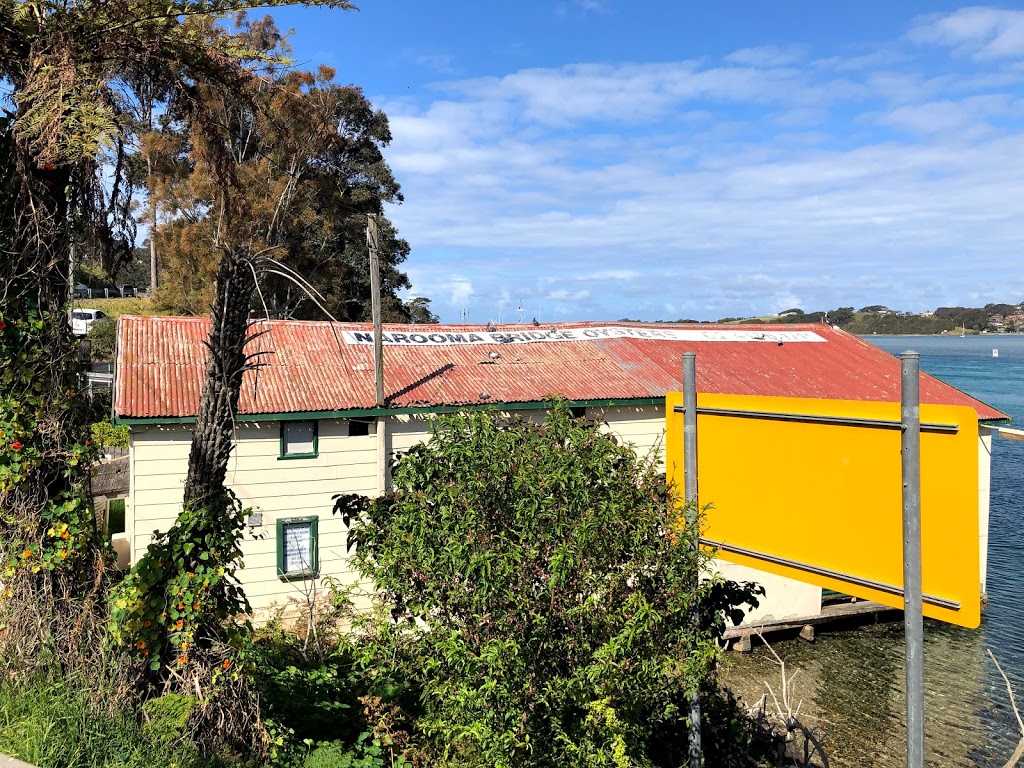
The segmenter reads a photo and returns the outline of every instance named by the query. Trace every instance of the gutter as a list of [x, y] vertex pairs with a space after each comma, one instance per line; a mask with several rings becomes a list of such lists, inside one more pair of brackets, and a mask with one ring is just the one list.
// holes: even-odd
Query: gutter
[[[466, 411], [511, 411], [532, 410], [549, 407], [551, 400], [508, 403], [470, 403], [458, 405], [446, 405], [368, 408], [325, 411], [311, 411], [236, 415], [236, 422], [254, 422], [381, 417], [400, 415], [439, 414]], [[590, 407], [594, 408], [623, 406], [664, 405], [666, 399], [662, 397], [623, 399], [564, 400], [569, 407]], [[196, 416], [114, 417], [115, 424], [136, 425], [193, 424], [196, 420]]]

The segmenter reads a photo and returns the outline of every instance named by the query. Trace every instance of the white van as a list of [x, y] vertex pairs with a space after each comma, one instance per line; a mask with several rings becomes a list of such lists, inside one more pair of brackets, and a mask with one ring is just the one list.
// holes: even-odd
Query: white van
[[77, 336], [86, 336], [93, 323], [97, 320], [108, 317], [105, 313], [97, 309], [78, 308], [71, 311], [71, 325], [73, 334]]

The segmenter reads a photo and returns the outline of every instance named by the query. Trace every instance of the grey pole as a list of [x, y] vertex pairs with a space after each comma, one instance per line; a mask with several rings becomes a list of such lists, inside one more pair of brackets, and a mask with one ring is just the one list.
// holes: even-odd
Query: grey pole
[[376, 406], [384, 406], [384, 371], [381, 311], [380, 276], [378, 249], [378, 228], [376, 214], [367, 214], [367, 240], [370, 264], [371, 300], [371, 312], [373, 325], [374, 343], [374, 366], [375, 374]]
[[924, 688], [921, 531], [920, 476], [920, 421], [919, 352], [907, 351], [901, 354], [901, 402], [903, 505], [904, 606], [906, 651], [907, 739], [907, 768], [924, 768]]
[[[684, 493], [687, 506], [686, 519], [687, 525], [693, 533], [692, 547], [696, 550], [698, 546], [698, 538], [696, 534], [698, 494], [697, 461], [697, 407], [696, 384], [696, 355], [692, 352], [685, 352], [683, 356], [684, 455]], [[700, 693], [698, 689], [690, 699], [689, 704], [688, 756], [690, 768], [701, 768], [702, 762]], [[695, 633], [698, 612], [695, 604], [692, 616]]]

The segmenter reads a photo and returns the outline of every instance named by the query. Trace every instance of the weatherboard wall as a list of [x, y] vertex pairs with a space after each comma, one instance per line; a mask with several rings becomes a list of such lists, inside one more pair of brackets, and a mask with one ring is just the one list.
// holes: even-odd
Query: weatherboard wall
[[[346, 528], [333, 512], [333, 496], [339, 493], [376, 494], [376, 435], [349, 436], [347, 420], [326, 420], [319, 423], [318, 454], [315, 458], [280, 459], [280, 422], [243, 423], [238, 426], [236, 444], [228, 469], [226, 483], [245, 505], [262, 514], [261, 526], [246, 529], [242, 545], [244, 568], [239, 574], [254, 610], [287, 605], [291, 599], [303, 600], [313, 581], [282, 581], [277, 574], [276, 522], [280, 518], [318, 516], [320, 574], [345, 582], [353, 580], [347, 557]], [[132, 484], [126, 520], [133, 564], [143, 555], [155, 531], [166, 531], [173, 523], [181, 509], [192, 432], [188, 426], [136, 426], [132, 428], [131, 448]]]

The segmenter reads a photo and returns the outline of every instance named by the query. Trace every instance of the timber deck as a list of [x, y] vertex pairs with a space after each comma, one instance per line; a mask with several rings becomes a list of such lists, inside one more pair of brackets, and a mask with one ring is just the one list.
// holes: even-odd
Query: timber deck
[[740, 651], [750, 651], [754, 637], [786, 631], [798, 630], [801, 638], [812, 642], [814, 635], [814, 628], [819, 625], [843, 622], [864, 623], [868, 621], [895, 620], [903, 613], [899, 610], [873, 601], [858, 600], [853, 602], [839, 602], [824, 605], [820, 613], [812, 616], [771, 619], [730, 628], [723, 633], [723, 640], [730, 642], [732, 649]]

